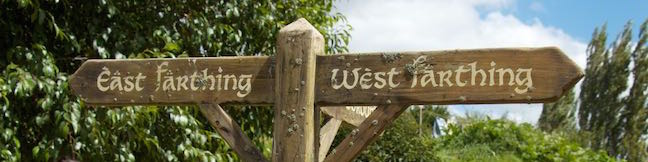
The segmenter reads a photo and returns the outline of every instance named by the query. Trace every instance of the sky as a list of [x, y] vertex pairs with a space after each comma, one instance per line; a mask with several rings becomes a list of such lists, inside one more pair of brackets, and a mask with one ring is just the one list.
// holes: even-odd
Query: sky
[[[584, 68], [586, 60], [585, 50], [595, 28], [607, 23], [608, 38], [613, 39], [623, 28], [627, 21], [632, 20], [636, 38], [638, 25], [648, 18], [648, 1], [627, 0], [615, 1], [555, 0], [543, 1], [527, 0], [523, 1], [509, 0], [463, 0], [459, 1], [449, 0], [372, 0], [362, 1], [338, 0], [335, 5], [336, 9], [347, 17], [348, 21], [353, 27], [349, 49], [349, 53], [385, 51], [418, 51], [505, 47], [530, 47], [557, 46], [580, 66]], [[499, 104], [495, 105], [451, 105], [449, 110], [452, 114], [462, 116], [468, 112], [484, 114], [496, 118], [506, 115], [509, 119], [520, 122], [536, 123], [542, 110], [542, 104]]]

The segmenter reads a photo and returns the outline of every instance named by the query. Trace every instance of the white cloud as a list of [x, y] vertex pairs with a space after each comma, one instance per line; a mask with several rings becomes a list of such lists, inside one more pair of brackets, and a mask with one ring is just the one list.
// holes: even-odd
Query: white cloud
[[[586, 45], [576, 40], [558, 28], [545, 25], [538, 18], [527, 24], [514, 15], [503, 12], [503, 10], [513, 7], [514, 2], [505, 0], [498, 0], [486, 1], [482, 0], [462, 1], [428, 0], [411, 0], [403, 1], [380, 0], [376, 1], [338, 1], [336, 6], [340, 12], [347, 16], [349, 22], [355, 29], [351, 32], [352, 38], [349, 48], [351, 52], [394, 51], [409, 51], [481, 48], [504, 47], [526, 47], [557, 46], [579, 65], [583, 68], [586, 60], [585, 51]], [[541, 104], [509, 104], [505, 105], [465, 105], [476, 111], [486, 110], [499, 113], [508, 111], [510, 116], [514, 116], [525, 122], [535, 123], [541, 111]]]

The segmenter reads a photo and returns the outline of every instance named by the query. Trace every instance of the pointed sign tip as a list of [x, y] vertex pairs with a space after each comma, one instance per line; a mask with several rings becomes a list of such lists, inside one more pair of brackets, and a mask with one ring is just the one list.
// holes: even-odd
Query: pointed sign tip
[[563, 52], [560, 48], [553, 46], [551, 47], [546, 47], [549, 49], [553, 51], [559, 55], [562, 62], [563, 62], [564, 68], [567, 72], [567, 76], [568, 81], [561, 87], [562, 89], [561, 93], [556, 97], [552, 100], [557, 100], [572, 89], [585, 75], [584, 72], [580, 66], [576, 64], [573, 60], [569, 58], [567, 54]]

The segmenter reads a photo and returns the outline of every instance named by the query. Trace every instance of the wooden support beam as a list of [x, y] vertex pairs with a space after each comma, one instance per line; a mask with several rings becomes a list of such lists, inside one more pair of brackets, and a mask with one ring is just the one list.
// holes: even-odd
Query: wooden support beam
[[347, 106], [329, 106], [325, 107], [321, 107], [321, 111], [325, 114], [337, 119], [341, 120], [354, 126], [357, 127], [366, 119], [366, 117], [358, 113], [351, 110], [347, 109]]
[[324, 54], [324, 37], [310, 24], [302, 18], [282, 28], [277, 37], [277, 50], [275, 72], [275, 105], [273, 135], [273, 156], [272, 161], [279, 162], [290, 162], [294, 161], [305, 162], [313, 162], [317, 161], [317, 147], [319, 140], [319, 136], [315, 134], [316, 130], [317, 122], [319, 111], [315, 111], [314, 103], [315, 95], [314, 96], [315, 80], [316, 56]]
[[352, 160], [363, 150], [380, 135], [385, 128], [387, 126], [405, 110], [407, 109], [408, 105], [397, 105], [393, 104], [391, 105], [382, 105], [377, 107], [373, 112], [358, 128], [353, 130], [331, 153], [324, 161], [327, 162], [347, 162]]
[[335, 118], [331, 118], [320, 130], [320, 137], [319, 156], [319, 160], [320, 162], [324, 160], [337, 133], [342, 121]]
[[234, 121], [231, 118], [221, 107], [220, 105], [211, 103], [199, 103], [201, 113], [217, 131], [220, 135], [237, 154], [242, 161], [251, 162], [260, 162], [267, 161], [262, 154], [251, 141], [242, 131], [239, 125]]

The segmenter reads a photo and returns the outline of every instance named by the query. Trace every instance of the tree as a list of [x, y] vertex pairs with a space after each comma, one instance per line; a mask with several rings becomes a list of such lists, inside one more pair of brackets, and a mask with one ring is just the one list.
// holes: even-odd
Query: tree
[[560, 134], [548, 134], [541, 131], [526, 123], [522, 124], [517, 124], [511, 121], [505, 119], [485, 120], [477, 118], [477, 120], [469, 118], [467, 123], [463, 124], [449, 124], [447, 135], [442, 137], [437, 147], [435, 155], [442, 161], [615, 161], [612, 157], [608, 156], [603, 152], [599, 152], [586, 148], [581, 147], [577, 142], [570, 141]]
[[[585, 144], [595, 149], [604, 149], [611, 155], [626, 158], [632, 161], [645, 161], [648, 157], [646, 153], [646, 145], [642, 136], [646, 135], [646, 127], [648, 115], [646, 113], [646, 89], [648, 82], [646, 74], [648, 64], [646, 60], [646, 41], [648, 37], [646, 33], [647, 19], [641, 26], [639, 34], [639, 40], [636, 44], [632, 43], [632, 23], [628, 23], [615, 41], [606, 49], [607, 34], [605, 24], [600, 30], [596, 29], [587, 50], [588, 57], [584, 80], [581, 87], [579, 111], [578, 115], [580, 132], [588, 137]], [[628, 89], [629, 74], [632, 74], [632, 86]], [[628, 95], [623, 94], [629, 91]], [[629, 66], [631, 62], [633, 66]]]
[[[353, 161], [436, 161], [432, 148], [434, 148], [434, 140], [429, 134], [419, 135], [418, 130], [420, 128], [417, 123], [418, 122], [411, 113], [402, 113], [390, 126], [389, 125], [376, 141], [367, 146], [366, 151], [364, 151]], [[344, 128], [337, 137], [335, 144], [339, 143], [352, 129]], [[424, 132], [429, 132], [432, 130], [428, 127], [424, 127]]]
[[573, 91], [569, 91], [568, 93], [561, 97], [558, 101], [551, 103], [547, 103], [543, 104], [543, 110], [540, 117], [538, 121], [538, 127], [542, 130], [548, 132], [552, 132], [555, 130], [576, 128], [573, 124], [574, 119], [575, 120], [574, 116], [575, 100], [575, 95]]
[[[595, 151], [587, 148], [581, 147], [579, 143], [566, 138], [564, 134], [554, 133], [545, 133], [528, 124], [519, 124], [503, 119], [489, 119], [479, 116], [468, 116], [464, 118], [464, 123], [457, 123], [449, 124], [445, 135], [437, 139], [427, 134], [421, 135], [417, 133], [418, 126], [414, 117], [417, 113], [403, 113], [386, 129], [375, 142], [370, 144], [354, 161], [616, 161], [602, 151]], [[334, 145], [340, 142], [354, 128], [343, 127], [334, 141]], [[431, 130], [425, 126], [426, 131]]]
[[[274, 54], [275, 35], [281, 27], [301, 17], [306, 18], [326, 37], [328, 53], [345, 52], [350, 30], [343, 15], [332, 12], [332, 1], [252, 1], [248, 0], [236, 1], [120, 1], [106, 0], [100, 1], [0, 0], [0, 71], [2, 76], [0, 80], [0, 135], [0, 159], [4, 161], [57, 161], [63, 159], [77, 159], [85, 161], [131, 161], [135, 159], [145, 161], [156, 161], [237, 160], [236, 156], [212, 129], [197, 109], [191, 106], [132, 106], [120, 108], [90, 107], [79, 101], [77, 97], [70, 93], [67, 83], [68, 78], [86, 58], [111, 58], [118, 59], [133, 58], [268, 55]], [[268, 107], [230, 106], [225, 109], [237, 120], [247, 135], [254, 139], [254, 143], [260, 146], [265, 155], [270, 156], [272, 111]]]
[[624, 128], [624, 135], [622, 139], [622, 150], [618, 153], [630, 161], [640, 161], [648, 159], [647, 147], [644, 136], [648, 134], [648, 106], [646, 106], [646, 101], [648, 97], [647, 91], [648, 89], [648, 50], [645, 45], [646, 41], [648, 41], [648, 19], [640, 26], [639, 39], [634, 49], [631, 53], [633, 64], [632, 75], [634, 79], [628, 95], [623, 100], [626, 104], [621, 114], [622, 121], [620, 125]]

